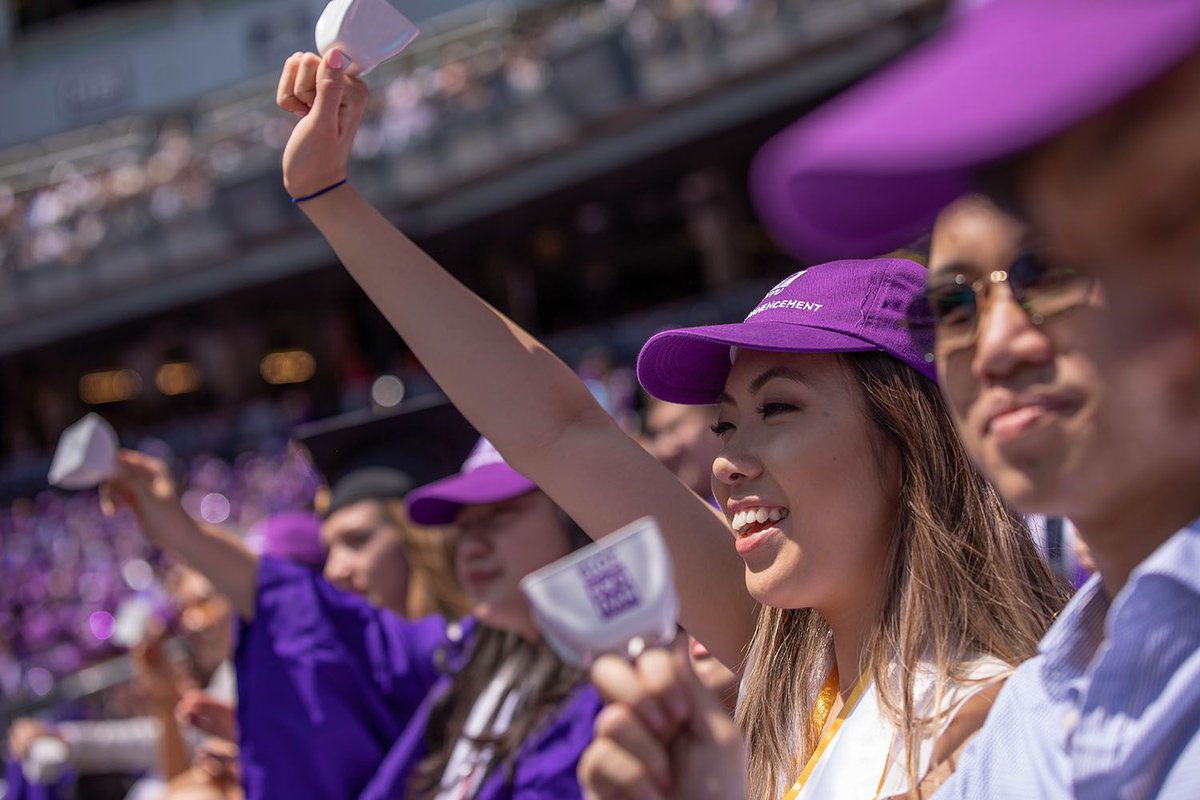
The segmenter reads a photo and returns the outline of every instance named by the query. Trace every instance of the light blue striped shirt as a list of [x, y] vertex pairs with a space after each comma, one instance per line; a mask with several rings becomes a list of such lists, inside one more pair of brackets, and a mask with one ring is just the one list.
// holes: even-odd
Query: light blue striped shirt
[[1114, 602], [1109, 602], [1096, 576], [1069, 603], [1041, 643], [1038, 655], [1018, 668], [1008, 680], [982, 729], [963, 753], [954, 776], [936, 793], [935, 800], [994, 798], [998, 800], [1040, 798], [1197, 800], [1200, 796], [1200, 520], [1170, 538], [1136, 568]]

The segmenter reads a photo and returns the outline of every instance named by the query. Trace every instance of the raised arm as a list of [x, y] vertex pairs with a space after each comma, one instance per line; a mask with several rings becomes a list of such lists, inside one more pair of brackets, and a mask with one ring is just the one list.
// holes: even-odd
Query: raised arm
[[[468, 420], [495, 444], [513, 466], [539, 485], [593, 537], [600, 537], [643, 515], [657, 517], [677, 568], [684, 625], [722, 661], [737, 669], [753, 628], [753, 601], [745, 590], [743, 564], [732, 548], [728, 528], [713, 510], [627, 436], [600, 407], [577, 376], [539, 342], [462, 285], [391, 224], [348, 183], [299, 204], [353, 276]], [[368, 98], [363, 82], [343, 74], [340, 55], [331, 52], [323, 61], [311, 53], [292, 57], [285, 63], [278, 94], [279, 106], [301, 116], [282, 157], [284, 182], [292, 197], [307, 197], [345, 178], [350, 148]]]
[[157, 458], [132, 451], [120, 451], [117, 474], [106, 486], [109, 498], [134, 510], [146, 536], [156, 544], [174, 553], [189, 566], [206, 577], [218, 592], [228, 598], [242, 618], [248, 621], [254, 617], [258, 561], [256, 557], [234, 536], [216, 527], [199, 524], [183, 509], [166, 464]]

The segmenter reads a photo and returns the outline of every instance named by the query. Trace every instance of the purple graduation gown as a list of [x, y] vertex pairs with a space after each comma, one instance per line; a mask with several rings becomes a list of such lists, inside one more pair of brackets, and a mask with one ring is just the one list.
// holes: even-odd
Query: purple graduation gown
[[[260, 562], [255, 622], [243, 626], [236, 654], [242, 769], [248, 800], [284, 797], [379, 800], [403, 797], [403, 789], [416, 766], [425, 755], [424, 734], [431, 706], [450, 681], [436, 663], [459, 664], [464, 654], [461, 642], [450, 642], [445, 621], [437, 616], [411, 622], [332, 587], [311, 569], [264, 557]], [[477, 796], [479, 800], [582, 797], [574, 775], [577, 760], [591, 738], [593, 721], [602, 705], [594, 689], [586, 684], [576, 689], [556, 714], [523, 744], [510, 787], [499, 772], [489, 776]], [[469, 640], [472, 620], [460, 626]]]
[[51, 784], [43, 785], [30, 783], [26, 778], [20, 764], [10, 756], [7, 762], [5, 772], [5, 780], [7, 787], [7, 792], [4, 796], [6, 800], [61, 800], [72, 795], [71, 787], [75, 777], [70, 771], [57, 781]]
[[[507, 782], [502, 770], [493, 768], [475, 796], [475, 800], [572, 800], [583, 796], [575, 774], [578, 760], [593, 736], [594, 719], [602, 707], [602, 702], [592, 684], [582, 684], [567, 697], [560, 709], [525, 741], [518, 752], [511, 784]], [[429, 712], [438, 695], [449, 686], [450, 678], [445, 677], [422, 705], [409, 726], [388, 755], [378, 772], [359, 800], [399, 800], [415, 768], [427, 753], [423, 739]]]
[[308, 567], [263, 556], [259, 564], [255, 619], [241, 628], [235, 659], [238, 682], [238, 717], [243, 778], [248, 800], [317, 797], [329, 800], [357, 798], [440, 676], [434, 655], [446, 642], [446, 623], [439, 616], [412, 621], [373, 607], [357, 596], [337, 590]]

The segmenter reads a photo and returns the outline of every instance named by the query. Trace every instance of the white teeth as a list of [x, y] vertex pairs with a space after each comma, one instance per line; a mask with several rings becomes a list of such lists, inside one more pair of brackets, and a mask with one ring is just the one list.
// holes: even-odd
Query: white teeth
[[785, 508], [769, 508], [759, 507], [754, 509], [739, 510], [733, 515], [730, 525], [735, 532], [744, 533], [747, 528], [755, 524], [762, 524], [768, 521], [779, 521], [788, 517], [789, 511]]

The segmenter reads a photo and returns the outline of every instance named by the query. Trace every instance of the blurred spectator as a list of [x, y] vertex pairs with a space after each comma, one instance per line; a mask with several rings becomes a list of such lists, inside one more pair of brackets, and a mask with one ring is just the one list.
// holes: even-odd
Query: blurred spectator
[[368, 467], [351, 472], [336, 482], [331, 492], [329, 507], [321, 529], [321, 539], [328, 553], [324, 566], [325, 577], [338, 589], [363, 596], [373, 605], [391, 610], [402, 616], [416, 618], [436, 613], [453, 620], [466, 613], [467, 603], [453, 576], [451, 564], [451, 538], [446, 531], [413, 525], [404, 510], [403, 497], [412, 487], [412, 480], [395, 470], [384, 467]]
[[712, 431], [710, 426], [715, 423], [715, 409], [710, 406], [687, 406], [669, 403], [648, 397], [645, 407], [643, 433], [647, 449], [696, 493], [707, 499], [712, 497], [712, 465], [721, 448], [721, 441]]
[[207, 740], [199, 747], [189, 769], [172, 779], [162, 796], [162, 800], [242, 800], [244, 793], [241, 786], [241, 774], [237, 759], [238, 753], [237, 747], [232, 742], [214, 737]]
[[[625, 57], [639, 66], [623, 65], [617, 71], [637, 70], [669, 74], [670, 96], [703, 91], [754, 63], [733, 69], [721, 56], [740, 37], [758, 36], [748, 51], [761, 61], [775, 52], [811, 46], [803, 37], [780, 36], [780, 21], [795, 25], [797, 13], [817, 4], [814, 0], [583, 0], [521, 15], [484, 15], [482, 23], [440, 37], [451, 41], [424, 49], [419, 42], [406, 57], [382, 67], [373, 82], [381, 82], [355, 144], [357, 158], [398, 157], [408, 153], [441, 161], [441, 181], [460, 179], [461, 172], [498, 167], [528, 144], [511, 132], [512, 124], [528, 114], [548, 133], [586, 124], [552, 97], [557, 57], [580, 44], [614, 33], [631, 47]], [[220, 186], [262, 174], [277, 167], [278, 153], [295, 121], [274, 111], [257, 86], [199, 101], [188, 117], [144, 118], [93, 143], [85, 156], [65, 157], [44, 174], [29, 174], [0, 185], [0, 277], [43, 267], [80, 265], [95, 252], [211, 211]], [[448, 143], [461, 133], [477, 136], [459, 155], [471, 156], [469, 165], [457, 162]], [[699, 72], [673, 69], [681, 54], [697, 62]], [[562, 138], [553, 134], [540, 140], [545, 147]]]
[[[710, 406], [685, 406], [666, 402], [647, 396], [642, 433], [643, 445], [693, 491], [712, 502], [711, 480], [713, 463], [721, 449], [721, 441], [709, 428], [715, 421], [715, 408]], [[737, 675], [714, 657], [706, 647], [688, 634], [688, 653], [699, 680], [732, 715], [737, 702], [739, 683]]]
[[66, 745], [67, 763], [78, 775], [117, 773], [148, 775], [131, 790], [130, 797], [145, 800], [161, 796], [166, 781], [188, 769], [192, 751], [202, 741], [198, 731], [180, 731], [175, 712], [185, 691], [204, 685], [209, 696], [231, 704], [235, 695], [233, 671], [231, 665], [233, 629], [231, 608], [206, 579], [191, 570], [175, 567], [171, 569], [165, 582], [179, 609], [174, 631], [178, 633], [186, 651], [184, 659], [169, 658], [165, 645], [167, 628], [163, 619], [150, 617], [142, 639], [133, 651], [137, 687], [145, 716], [113, 720], [65, 722], [53, 724], [28, 719], [16, 720], [10, 731], [8, 745], [14, 760], [23, 761], [32, 742], [39, 737], [54, 737]]
[[[95, 491], [65, 495], [48, 491], [0, 509], [0, 639], [0, 695], [9, 696], [25, 691], [45, 696], [57, 678], [119, 651], [114, 638], [117, 610], [126, 599], [155, 594], [155, 568], [162, 565], [162, 558], [138, 533], [130, 515], [102, 516]], [[311, 506], [317, 485], [316, 475], [306, 458], [294, 449], [273, 454], [243, 453], [230, 462], [208, 454], [192, 458], [183, 483], [185, 507], [197, 518], [243, 532], [272, 512]], [[149, 451], [166, 454], [162, 444], [148, 441], [143, 444]]]

